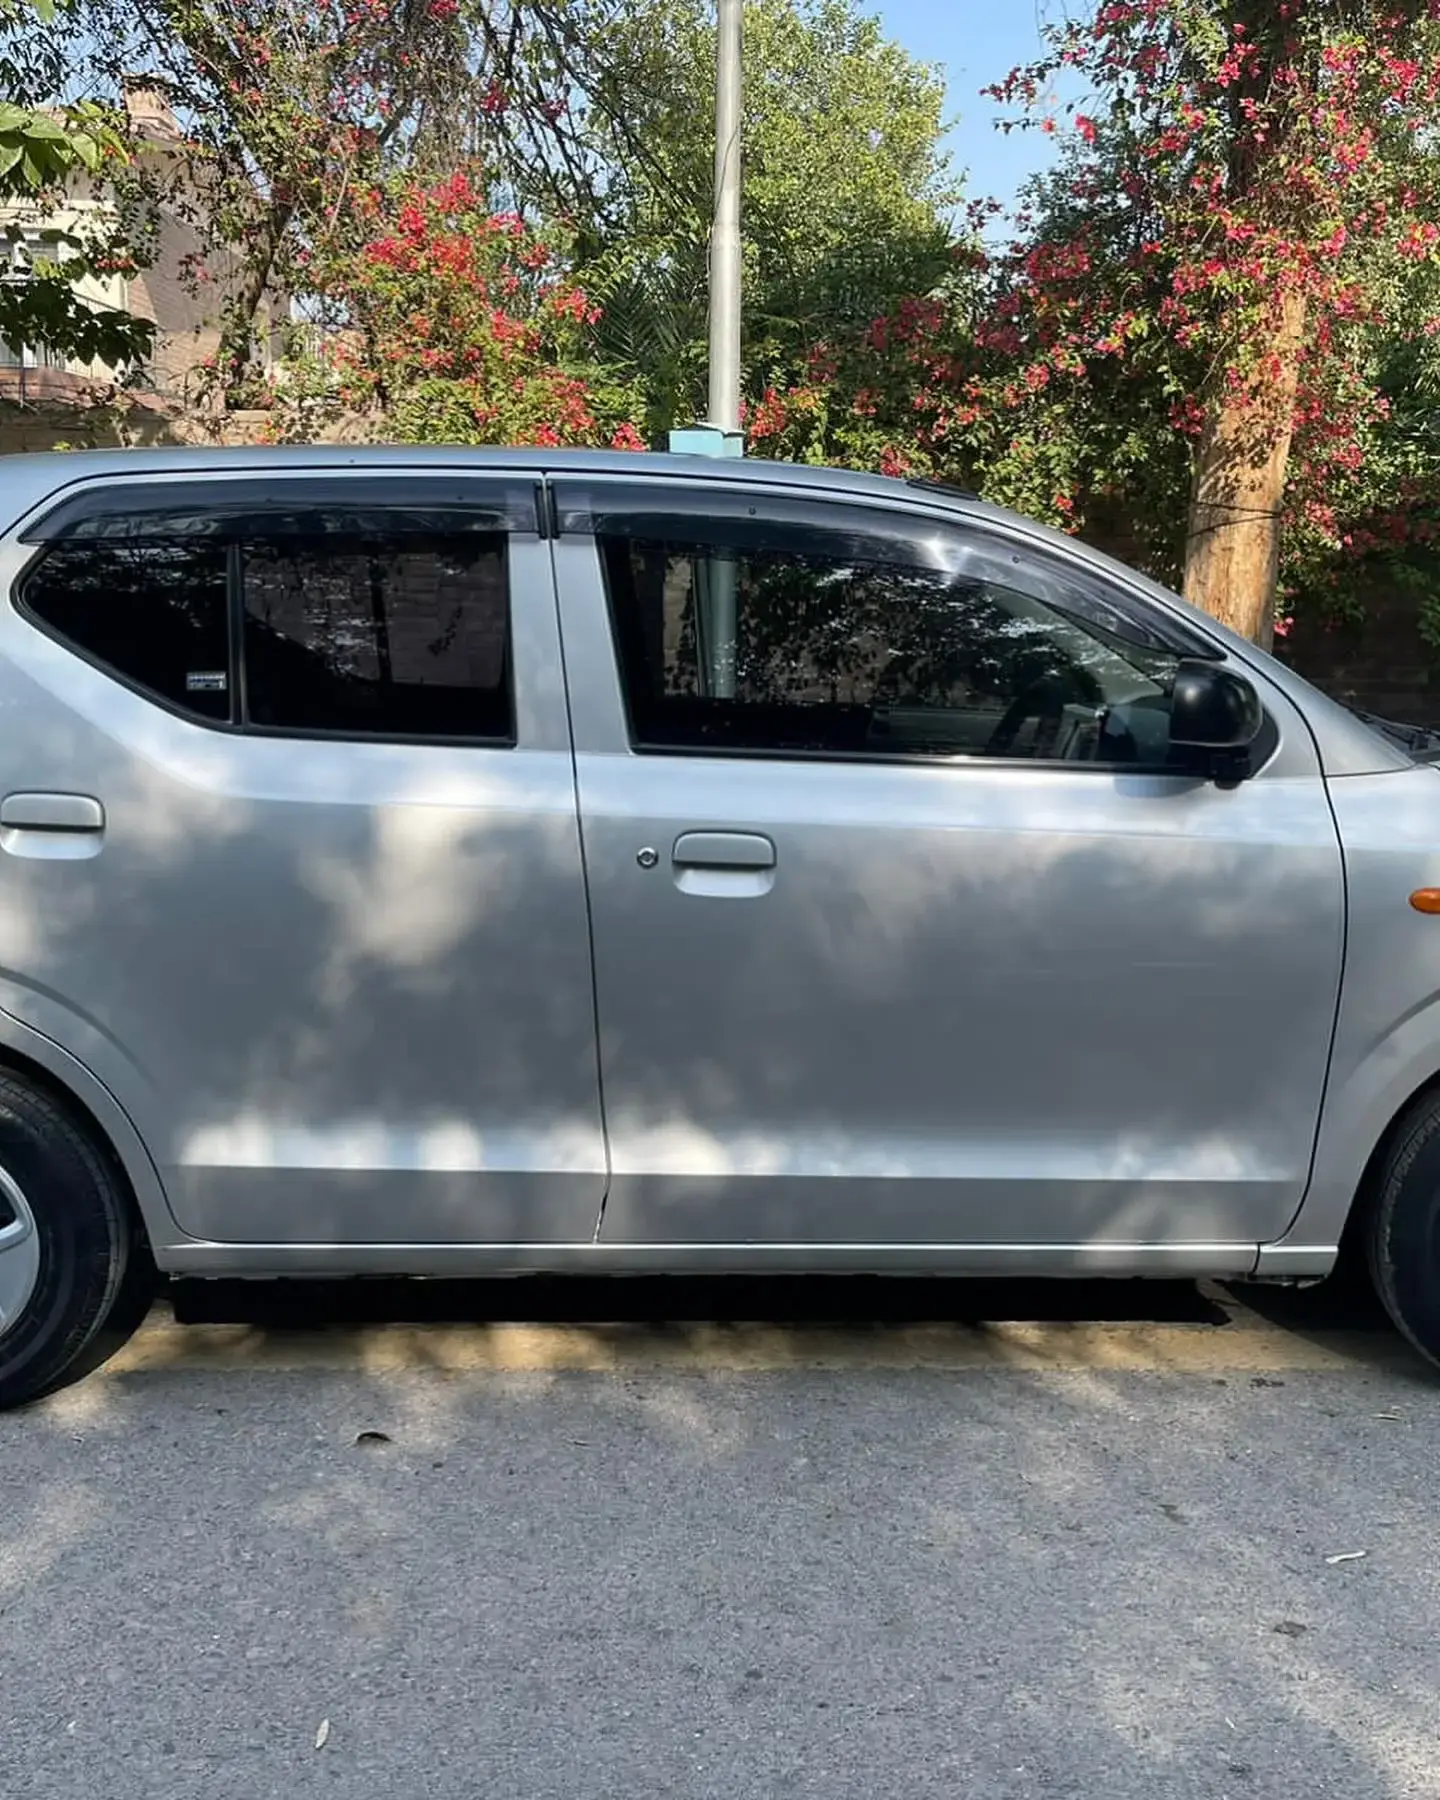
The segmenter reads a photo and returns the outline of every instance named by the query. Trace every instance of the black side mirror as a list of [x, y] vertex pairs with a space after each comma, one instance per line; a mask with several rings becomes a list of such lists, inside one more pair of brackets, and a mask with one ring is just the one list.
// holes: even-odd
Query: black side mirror
[[1184, 753], [1186, 762], [1201, 760], [1219, 777], [1241, 778], [1250, 771], [1247, 753], [1263, 729], [1264, 713], [1257, 691], [1246, 678], [1225, 665], [1201, 660], [1184, 659], [1178, 664], [1172, 694], [1170, 718], [1171, 746]]

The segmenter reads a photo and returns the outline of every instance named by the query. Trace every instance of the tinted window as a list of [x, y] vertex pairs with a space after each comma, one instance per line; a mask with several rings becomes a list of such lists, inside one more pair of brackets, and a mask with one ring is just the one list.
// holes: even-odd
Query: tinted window
[[270, 727], [364, 735], [436, 736], [514, 741], [509, 673], [506, 541], [502, 534], [461, 531], [285, 539], [244, 545], [243, 581], [247, 714], [251, 722]]
[[62, 544], [52, 549], [24, 580], [19, 596], [24, 609], [94, 662], [175, 707], [206, 720], [230, 720], [232, 704], [226, 592], [226, 551], [222, 545], [163, 540], [116, 543]]
[[1177, 660], [1082, 593], [1068, 607], [1063, 578], [1047, 565], [1028, 572], [1018, 557], [931, 544], [926, 565], [866, 555], [854, 539], [835, 537], [835, 554], [824, 553], [822, 534], [809, 529], [799, 549], [716, 549], [702, 542], [607, 536], [601, 539], [634, 739], [639, 747], [891, 755], [979, 755], [1161, 766], [1168, 755], [1168, 706]]

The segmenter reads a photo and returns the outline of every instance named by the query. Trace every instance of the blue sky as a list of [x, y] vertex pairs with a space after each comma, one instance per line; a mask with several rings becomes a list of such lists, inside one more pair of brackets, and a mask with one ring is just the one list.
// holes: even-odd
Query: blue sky
[[1039, 32], [1040, 0], [957, 0], [870, 0], [888, 34], [920, 59], [941, 64], [947, 75], [947, 110], [955, 123], [948, 140], [957, 168], [968, 171], [965, 187], [971, 196], [990, 194], [1008, 202], [1026, 177], [1045, 165], [1053, 141], [1036, 131], [1001, 133], [993, 127], [999, 111], [993, 101], [979, 99], [978, 90], [1004, 76], [1014, 65], [1034, 59], [1042, 47]]

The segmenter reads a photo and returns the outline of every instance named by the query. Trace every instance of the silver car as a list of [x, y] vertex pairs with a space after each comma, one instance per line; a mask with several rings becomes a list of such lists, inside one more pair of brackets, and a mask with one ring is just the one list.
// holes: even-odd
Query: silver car
[[144, 1311], [156, 1268], [189, 1277], [600, 1271], [865, 1271], [1320, 1278], [1354, 1215], [1393, 1316], [1424, 1351], [1440, 1356], [1440, 780], [1419, 737], [1376, 730], [1154, 584], [1071, 541], [951, 490], [810, 469], [672, 457], [434, 450], [117, 453], [6, 459], [0, 607], [0, 1403], [20, 1403], [93, 1366]]

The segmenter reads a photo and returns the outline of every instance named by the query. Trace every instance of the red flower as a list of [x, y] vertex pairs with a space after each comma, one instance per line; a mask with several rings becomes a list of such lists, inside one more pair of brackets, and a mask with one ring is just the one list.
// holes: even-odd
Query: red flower
[[790, 414], [788, 405], [772, 386], [766, 389], [764, 394], [749, 416], [749, 425], [753, 435], [759, 438], [779, 436], [785, 430]]
[[572, 318], [579, 322], [585, 322], [588, 318], [591, 309], [586, 295], [579, 287], [556, 291], [552, 296], [551, 301], [552, 310], [560, 316]]

